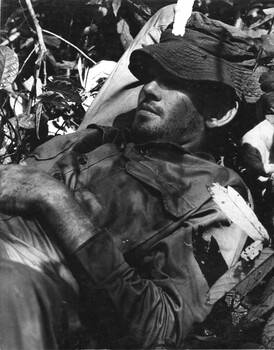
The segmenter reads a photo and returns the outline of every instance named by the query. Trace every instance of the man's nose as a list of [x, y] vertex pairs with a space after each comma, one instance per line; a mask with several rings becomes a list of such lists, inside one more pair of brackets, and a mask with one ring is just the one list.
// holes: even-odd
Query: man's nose
[[154, 98], [152, 99], [159, 100], [160, 100], [161, 96], [161, 89], [157, 81], [155, 80], [153, 80], [145, 84], [143, 88], [143, 92], [145, 96], [150, 96]]

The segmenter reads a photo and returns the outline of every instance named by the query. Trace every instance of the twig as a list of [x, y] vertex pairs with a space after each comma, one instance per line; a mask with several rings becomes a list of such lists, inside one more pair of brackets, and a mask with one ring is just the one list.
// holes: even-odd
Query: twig
[[21, 74], [21, 73], [27, 62], [30, 58], [33, 53], [34, 53], [37, 48], [36, 44], [34, 47], [23, 63], [18, 73], [18, 75]]
[[27, 113], [30, 114], [31, 109], [32, 105], [36, 98], [36, 84], [39, 77], [41, 67], [42, 63], [45, 59], [47, 50], [44, 41], [42, 31], [42, 29], [37, 19], [32, 5], [31, 0], [25, 0], [29, 11], [35, 26], [36, 32], [38, 37], [38, 41], [40, 49], [38, 53], [38, 55], [37, 59], [35, 63], [35, 69], [34, 80], [32, 88], [30, 94], [30, 99], [29, 104], [27, 109]]
[[41, 63], [45, 56], [47, 50], [44, 41], [42, 31], [42, 29], [37, 19], [32, 5], [31, 0], [25, 0], [29, 11], [34, 23], [36, 30], [38, 38], [38, 41], [40, 46], [40, 50], [39, 55], [36, 61], [37, 66], [38, 65], [41, 65]]
[[70, 42], [58, 35], [50, 31], [43, 29], [41, 30], [46, 33], [54, 36], [63, 41], [74, 48], [75, 49], [82, 55], [87, 59], [91, 61], [94, 65], [95, 64], [97, 63], [93, 60], [81, 50], [76, 46]]

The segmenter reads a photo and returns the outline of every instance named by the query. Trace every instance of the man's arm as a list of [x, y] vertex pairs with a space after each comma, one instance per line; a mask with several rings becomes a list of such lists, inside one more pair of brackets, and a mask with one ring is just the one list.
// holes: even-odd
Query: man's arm
[[[196, 217], [186, 222], [184, 226], [145, 250], [143, 258], [138, 262], [142, 268], [137, 270], [135, 266], [129, 264], [116, 246], [112, 238], [107, 231], [95, 232], [90, 218], [84, 214], [66, 187], [45, 173], [34, 169], [17, 166], [7, 167], [3, 166], [0, 175], [0, 207], [7, 212], [22, 214], [32, 211], [40, 220], [51, 228], [52, 233], [59, 242], [60, 247], [72, 263], [76, 263], [84, 275], [83, 280], [80, 275], [76, 276], [94, 303], [102, 320], [107, 319], [111, 310], [104, 305], [110, 305], [113, 311], [113, 318], [124, 332], [125, 336], [120, 346], [133, 346], [140, 348], [166, 346], [168, 343], [179, 347], [195, 322], [203, 321], [210, 311], [210, 307], [205, 304], [208, 284], [194, 255], [192, 236], [194, 232], [204, 234], [210, 240], [211, 230], [221, 232], [226, 236], [231, 229], [229, 220], [216, 209], [215, 205], [211, 202], [197, 212]], [[225, 271], [226, 265], [220, 255], [211, 267], [223, 267], [219, 274]], [[232, 230], [240, 235], [243, 233], [235, 231], [235, 226]]]
[[77, 247], [87, 241], [94, 233], [93, 227], [91, 221], [83, 212], [79, 205], [77, 204], [68, 188], [63, 184], [45, 172], [36, 168], [28, 167], [23, 167], [19, 165], [9, 165], [7, 166], [1, 165], [0, 170], [0, 211], [10, 215], [27, 215], [31, 214], [37, 218], [41, 224], [45, 224], [54, 234], [66, 254], [74, 252]]

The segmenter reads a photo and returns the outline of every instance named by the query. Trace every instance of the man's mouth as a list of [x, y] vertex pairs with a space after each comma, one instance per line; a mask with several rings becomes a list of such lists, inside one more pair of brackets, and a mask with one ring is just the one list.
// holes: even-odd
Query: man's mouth
[[138, 111], [141, 112], [141, 111], [148, 112], [154, 114], [159, 114], [159, 111], [158, 113], [157, 108], [153, 107], [150, 105], [146, 103], [142, 103], [138, 108]]

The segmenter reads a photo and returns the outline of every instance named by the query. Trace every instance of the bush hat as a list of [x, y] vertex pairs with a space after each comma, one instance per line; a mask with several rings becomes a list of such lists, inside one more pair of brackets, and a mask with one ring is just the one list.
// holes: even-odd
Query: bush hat
[[165, 71], [178, 78], [189, 81], [207, 81], [221, 83], [233, 88], [240, 100], [245, 100], [249, 103], [255, 103], [262, 94], [259, 82], [259, 77], [257, 73], [253, 71], [258, 53], [258, 49], [245, 32], [217, 20], [210, 19], [198, 12], [194, 12], [187, 23], [184, 36], [174, 36], [170, 27], [161, 34], [160, 43], [147, 46], [132, 52], [130, 59], [129, 69], [139, 80], [144, 82], [148, 79], [149, 73], [148, 66], [156, 61]]

